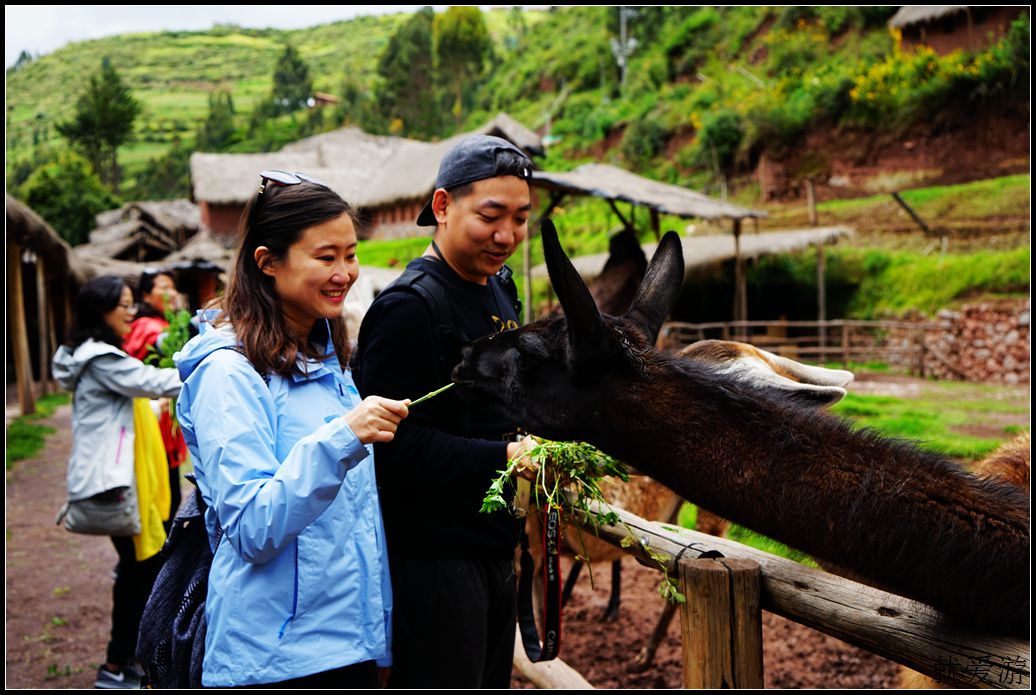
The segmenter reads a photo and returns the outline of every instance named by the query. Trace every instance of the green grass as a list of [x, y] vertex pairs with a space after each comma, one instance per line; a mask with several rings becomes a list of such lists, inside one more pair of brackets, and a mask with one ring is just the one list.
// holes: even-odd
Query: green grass
[[940, 309], [954, 306], [979, 294], [1028, 295], [1030, 284], [1030, 250], [1028, 246], [1007, 251], [982, 251], [966, 254], [948, 254], [944, 256], [927, 256], [906, 252], [889, 253], [883, 260], [881, 270], [865, 278], [853, 303], [852, 314], [864, 318], [901, 314], [907, 310], [919, 310], [933, 316]]
[[53, 433], [54, 429], [48, 426], [38, 424], [34, 421], [50, 417], [56, 408], [70, 402], [70, 395], [65, 393], [46, 396], [36, 401], [37, 412], [31, 415], [23, 416], [16, 419], [7, 427], [6, 470], [11, 470], [15, 462], [33, 457], [38, 452], [43, 448], [45, 436]]
[[[747, 546], [812, 567], [817, 567], [816, 563], [808, 555], [741, 526], [731, 524], [726, 534], [727, 538]], [[677, 522], [682, 528], [696, 529], [697, 509], [696, 505], [686, 502], [681, 506], [678, 516]]]
[[[921, 187], [902, 191], [901, 197], [935, 230], [965, 228], [987, 218], [995, 220], [1028, 220], [1031, 199], [1030, 190], [1030, 174], [1018, 174], [954, 185]], [[816, 206], [822, 225], [845, 224], [855, 227], [864, 235], [914, 223], [888, 193], [869, 196], [821, 201]], [[772, 217], [762, 223], [765, 228], [775, 228], [801, 226], [805, 224], [806, 211], [802, 201], [788, 204], [771, 203], [766, 206]], [[753, 184], [746, 187], [755, 197], [739, 192], [737, 201], [752, 208], [758, 205], [757, 187]]]
[[411, 260], [421, 255], [430, 242], [430, 236], [421, 236], [401, 239], [360, 241], [358, 244], [357, 253], [361, 267], [365, 265], [386, 268], [397, 268], [402, 269]]
[[[1006, 419], [1025, 415], [1030, 411], [1027, 405], [1015, 400], [1004, 400], [1001, 387], [959, 382], [938, 382], [924, 388], [919, 398], [904, 398], [850, 393], [832, 408], [832, 412], [852, 419], [858, 427], [868, 427], [886, 435], [910, 440], [925, 450], [952, 458], [976, 461], [994, 450], [1019, 427], [1015, 424], [1000, 424]], [[967, 434], [962, 429], [982, 428], [991, 432], [990, 436]]]

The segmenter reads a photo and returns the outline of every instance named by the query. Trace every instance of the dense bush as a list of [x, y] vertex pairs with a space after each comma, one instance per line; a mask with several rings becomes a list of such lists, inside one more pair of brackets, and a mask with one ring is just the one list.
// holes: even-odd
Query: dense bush
[[942, 109], [971, 110], [976, 105], [995, 103], [998, 98], [1019, 96], [1028, 88], [1030, 71], [1028, 48], [1030, 32], [1028, 16], [1024, 15], [1013, 23], [1008, 33], [988, 50], [972, 54], [958, 50], [942, 57], [925, 46], [910, 52], [897, 52], [864, 70], [857, 76], [850, 94], [852, 105], [850, 117], [855, 122], [866, 126], [887, 128], [891, 125], [902, 125]]
[[70, 151], [58, 155], [56, 159], [35, 170], [28, 178], [20, 190], [20, 196], [26, 204], [38, 213], [72, 246], [87, 242], [89, 233], [95, 226], [95, 214], [117, 207], [121, 203], [102, 183], [85, 159]]

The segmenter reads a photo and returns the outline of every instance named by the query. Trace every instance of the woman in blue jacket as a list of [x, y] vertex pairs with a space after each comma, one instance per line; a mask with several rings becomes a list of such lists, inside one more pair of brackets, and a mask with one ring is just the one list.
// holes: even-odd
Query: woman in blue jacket
[[[342, 312], [345, 296], [359, 274], [354, 214], [349, 205], [327, 187], [303, 175], [263, 171], [259, 189], [242, 216], [241, 241], [228, 287], [217, 309], [204, 312], [201, 333], [174, 356], [184, 384], [176, 409], [194, 463], [198, 486], [207, 504], [206, 523], [215, 549], [206, 604], [207, 629], [202, 681], [207, 686], [374, 687], [390, 664], [391, 593], [383, 528], [374, 475], [372, 443], [390, 441], [410, 402], [370, 396], [361, 401], [348, 368], [349, 348]], [[217, 546], [217, 526], [224, 530]]]

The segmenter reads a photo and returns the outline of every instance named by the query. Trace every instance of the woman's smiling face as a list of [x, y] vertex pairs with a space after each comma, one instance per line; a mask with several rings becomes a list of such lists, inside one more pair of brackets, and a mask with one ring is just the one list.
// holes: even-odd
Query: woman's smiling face
[[356, 254], [357, 238], [352, 220], [347, 213], [338, 217], [305, 229], [299, 239], [289, 248], [285, 257], [278, 260], [270, 259], [268, 249], [260, 246], [256, 251], [256, 259], [265, 274], [273, 278], [276, 292], [281, 302], [281, 309], [291, 329], [301, 338], [307, 337], [315, 322], [320, 319], [341, 318], [346, 295], [359, 275], [359, 262]]

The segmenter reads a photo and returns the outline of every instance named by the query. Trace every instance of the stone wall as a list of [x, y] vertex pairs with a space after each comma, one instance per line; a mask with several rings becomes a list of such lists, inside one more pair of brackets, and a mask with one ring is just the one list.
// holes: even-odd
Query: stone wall
[[1030, 299], [966, 305], [958, 311], [945, 310], [939, 313], [940, 330], [929, 332], [926, 338], [925, 375], [943, 379], [965, 379], [969, 381], [1013, 384], [1030, 383], [1031, 360], [1030, 329]]

